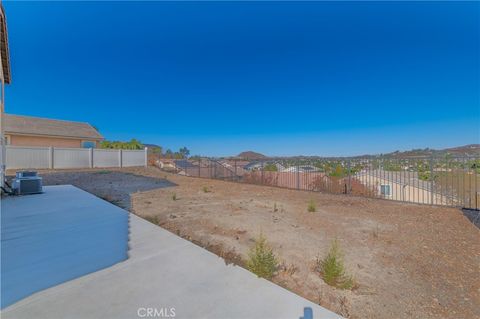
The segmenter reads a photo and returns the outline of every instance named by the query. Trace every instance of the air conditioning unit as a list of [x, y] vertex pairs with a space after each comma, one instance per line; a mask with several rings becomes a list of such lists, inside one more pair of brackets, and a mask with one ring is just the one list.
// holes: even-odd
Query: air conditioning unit
[[19, 179], [24, 178], [28, 178], [37, 177], [38, 176], [36, 171], [19, 171], [17, 172], [16, 173], [16, 178]]
[[13, 180], [12, 187], [16, 195], [38, 194], [43, 192], [42, 185], [42, 177], [37, 176], [37, 172], [25, 171], [15, 173], [17, 177]]

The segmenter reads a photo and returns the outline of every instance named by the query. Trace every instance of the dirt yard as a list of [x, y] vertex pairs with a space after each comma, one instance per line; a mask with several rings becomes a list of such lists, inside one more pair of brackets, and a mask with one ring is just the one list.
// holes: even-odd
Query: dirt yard
[[[264, 234], [283, 264], [272, 281], [348, 318], [480, 318], [480, 231], [457, 209], [423, 206], [339, 195], [333, 195], [186, 177], [165, 173], [153, 168], [127, 169], [128, 174], [112, 171], [95, 171], [43, 173], [45, 184], [70, 183], [116, 203], [128, 204], [131, 193], [131, 211], [224, 257], [226, 261], [243, 265], [249, 248], [260, 233]], [[357, 286], [352, 290], [340, 290], [327, 285], [314, 270], [315, 258], [324, 256], [335, 238], [339, 241], [348, 271], [353, 275]], [[316, 212], [307, 212], [307, 205], [312, 199], [316, 204]], [[149, 187], [141, 186], [144, 178], [149, 182]]]

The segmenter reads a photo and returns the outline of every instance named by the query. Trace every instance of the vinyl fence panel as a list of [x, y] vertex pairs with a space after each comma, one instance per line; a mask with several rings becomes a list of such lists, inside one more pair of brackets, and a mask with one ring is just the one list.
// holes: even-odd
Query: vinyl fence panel
[[50, 167], [50, 147], [23, 147], [6, 145], [6, 169], [46, 169]]
[[144, 166], [146, 162], [146, 151], [144, 150], [122, 150], [122, 166], [124, 167], [139, 166]]
[[121, 150], [99, 149], [93, 149], [93, 167], [120, 167], [120, 154]]
[[80, 168], [121, 167], [144, 166], [147, 164], [147, 150], [124, 150], [102, 149], [70, 148], [37, 147], [15, 146], [6, 146], [6, 163], [7, 169], [59, 169]]
[[54, 148], [54, 153], [53, 151], [54, 157], [54, 168], [87, 168], [91, 167], [91, 153], [90, 149], [78, 148]]

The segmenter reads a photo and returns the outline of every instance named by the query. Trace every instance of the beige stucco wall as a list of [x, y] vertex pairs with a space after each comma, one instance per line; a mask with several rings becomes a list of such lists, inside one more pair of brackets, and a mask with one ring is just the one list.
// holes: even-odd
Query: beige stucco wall
[[3, 126], [4, 118], [4, 78], [2, 61], [2, 57], [0, 52], [0, 108], [0, 186], [3, 187], [4, 185], [5, 165], [6, 160], [4, 132], [4, 124]]
[[[15, 146], [40, 146], [57, 147], [78, 148], [82, 147], [82, 143], [83, 139], [61, 138], [51, 137], [31, 136], [15, 135], [6, 133], [7, 137], [9, 140], [9, 144]], [[98, 146], [98, 142], [96, 142], [96, 146]], [[91, 139], [87, 141], [92, 141]]]
[[[356, 179], [363, 184], [375, 190], [376, 196], [391, 200], [402, 201], [424, 204], [447, 205], [453, 205], [456, 203], [451, 198], [447, 198], [436, 193], [432, 194], [429, 190], [422, 189], [413, 185], [401, 184], [393, 182], [389, 180], [369, 175], [364, 175], [362, 176], [357, 176]], [[391, 196], [385, 196], [381, 195], [380, 188], [381, 184], [386, 185], [390, 185], [391, 189]]]

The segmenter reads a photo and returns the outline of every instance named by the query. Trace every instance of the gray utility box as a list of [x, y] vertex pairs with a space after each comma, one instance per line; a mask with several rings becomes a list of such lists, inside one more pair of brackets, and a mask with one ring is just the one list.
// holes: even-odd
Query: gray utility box
[[16, 178], [13, 180], [12, 187], [16, 195], [22, 195], [42, 193], [43, 191], [42, 182], [42, 178], [37, 175], [37, 172], [31, 171], [21, 171], [16, 173]]

